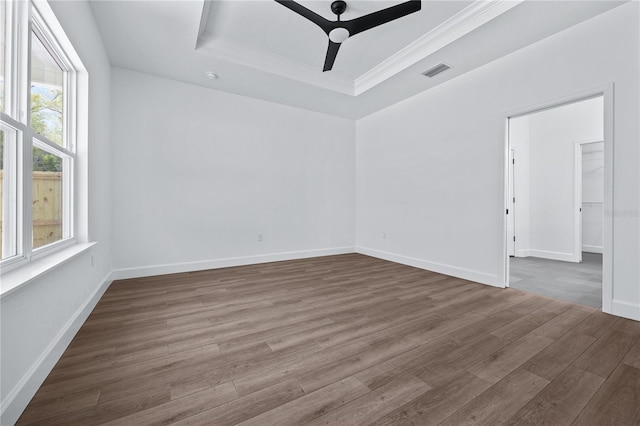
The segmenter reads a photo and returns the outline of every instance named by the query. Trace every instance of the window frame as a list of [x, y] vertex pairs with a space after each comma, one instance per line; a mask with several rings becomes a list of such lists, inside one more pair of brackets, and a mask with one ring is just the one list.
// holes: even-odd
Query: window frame
[[[9, 141], [6, 132], [4, 138], [4, 154], [10, 161], [4, 163], [10, 164], [9, 169], [6, 165], [3, 169], [3, 215], [2, 220], [3, 224], [7, 224], [16, 230], [10, 234], [9, 241], [3, 238], [2, 245], [2, 252], [6, 253], [9, 249], [15, 252], [11, 259], [19, 255], [23, 250], [22, 233], [17, 231], [23, 227], [22, 204], [22, 178], [23, 154], [22, 143], [24, 136], [17, 126], [19, 123], [2, 119], [2, 126], [14, 132], [13, 140]], [[8, 201], [5, 194], [11, 194], [14, 190], [15, 187], [15, 193]]]
[[[16, 256], [0, 260], [0, 269], [3, 274], [73, 245], [77, 244], [76, 203], [76, 183], [78, 120], [78, 75], [83, 69], [75, 51], [67, 43], [64, 48], [39, 10], [37, 2], [9, 0], [5, 2], [7, 11], [4, 23], [7, 29], [5, 36], [5, 111], [0, 112], [2, 123], [16, 130], [17, 176], [15, 200], [16, 204], [16, 228], [14, 232], [16, 241]], [[63, 102], [62, 146], [31, 129], [31, 50], [33, 37], [37, 37], [50, 55], [63, 71]], [[33, 147], [39, 148], [62, 159], [62, 239], [33, 249], [33, 212], [32, 208], [33, 170]]]

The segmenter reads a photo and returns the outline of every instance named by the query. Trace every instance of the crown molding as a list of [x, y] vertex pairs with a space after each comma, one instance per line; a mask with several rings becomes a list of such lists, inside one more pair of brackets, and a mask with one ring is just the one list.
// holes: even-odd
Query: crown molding
[[525, 0], [478, 0], [467, 7], [389, 58], [355, 80], [354, 85], [355, 97], [363, 93], [430, 55], [518, 5]]
[[257, 50], [210, 33], [206, 31], [206, 24], [211, 14], [216, 12], [204, 1], [196, 45], [196, 50], [220, 59], [249, 67], [283, 77], [354, 97], [360, 95], [460, 38], [516, 6], [525, 0], [478, 0], [370, 70], [354, 80], [343, 78], [327, 73], [320, 74], [309, 66], [279, 55]]

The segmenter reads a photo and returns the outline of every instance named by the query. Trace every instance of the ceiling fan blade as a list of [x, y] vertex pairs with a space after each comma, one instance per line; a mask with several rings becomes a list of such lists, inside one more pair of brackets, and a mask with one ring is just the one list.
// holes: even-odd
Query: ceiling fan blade
[[339, 49], [342, 43], [335, 43], [329, 39], [329, 43], [323, 68], [323, 72], [330, 71], [332, 68], [337, 55]]
[[324, 32], [328, 34], [334, 27], [332, 22], [310, 10], [294, 1], [290, 0], [274, 0], [278, 3], [284, 6], [303, 17], [309, 20], [319, 26]]
[[412, 0], [378, 11], [347, 21], [342, 22], [342, 26], [348, 29], [351, 36], [410, 14], [421, 10], [421, 0]]

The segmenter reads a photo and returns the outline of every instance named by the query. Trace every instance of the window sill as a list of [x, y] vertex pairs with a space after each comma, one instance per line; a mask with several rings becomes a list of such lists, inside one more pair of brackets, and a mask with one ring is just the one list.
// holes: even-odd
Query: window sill
[[16, 292], [25, 288], [43, 275], [53, 270], [94, 246], [97, 242], [83, 243], [76, 244], [41, 258], [2, 275], [0, 286], [0, 300]]

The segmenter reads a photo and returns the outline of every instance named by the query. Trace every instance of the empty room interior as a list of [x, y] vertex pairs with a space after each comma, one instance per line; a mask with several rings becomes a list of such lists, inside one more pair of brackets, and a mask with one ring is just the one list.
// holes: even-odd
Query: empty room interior
[[640, 419], [640, 2], [634, 1], [445, 0], [373, 1], [209, 0], [7, 0], [0, 3], [0, 425], [520, 425], [639, 425]]

